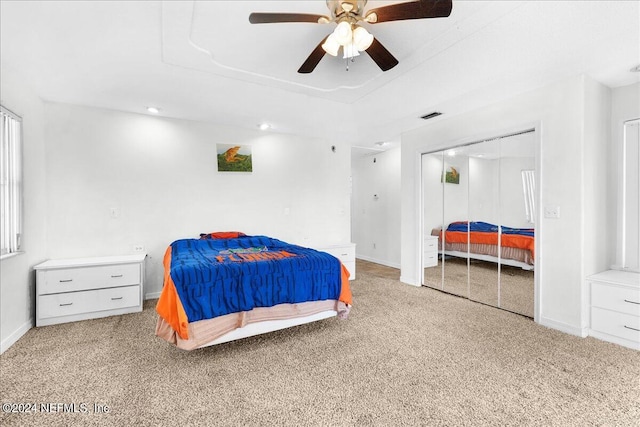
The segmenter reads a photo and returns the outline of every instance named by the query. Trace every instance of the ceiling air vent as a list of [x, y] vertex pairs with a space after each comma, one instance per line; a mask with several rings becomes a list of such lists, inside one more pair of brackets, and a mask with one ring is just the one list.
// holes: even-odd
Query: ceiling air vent
[[433, 112], [420, 117], [423, 118], [421, 119], [427, 120], [438, 116], [442, 114], [441, 112]]

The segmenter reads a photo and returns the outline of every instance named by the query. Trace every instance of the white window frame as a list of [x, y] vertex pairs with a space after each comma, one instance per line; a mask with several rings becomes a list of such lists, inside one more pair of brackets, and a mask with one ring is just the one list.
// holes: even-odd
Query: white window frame
[[522, 178], [523, 190], [524, 196], [525, 212], [527, 221], [532, 224], [535, 224], [536, 220], [535, 197], [535, 174], [534, 170], [521, 170]]
[[22, 118], [0, 105], [0, 259], [14, 255], [21, 251], [23, 190], [22, 171], [22, 139]]

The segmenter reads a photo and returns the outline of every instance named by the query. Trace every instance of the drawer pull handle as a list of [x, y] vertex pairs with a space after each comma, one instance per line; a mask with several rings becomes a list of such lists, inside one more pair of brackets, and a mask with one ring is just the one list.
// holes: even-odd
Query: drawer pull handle
[[72, 279], [63, 279], [58, 281], [61, 283], [70, 282], [71, 282], [74, 280]]
[[342, 253], [341, 256], [346, 256], [349, 254], [345, 253]]
[[625, 302], [635, 304], [640, 305], [640, 302], [631, 301], [626, 299], [624, 299]]
[[119, 274], [121, 275], [111, 275], [111, 278], [118, 278], [123, 277], [123, 274]]
[[72, 302], [70, 303], [58, 304], [61, 306], [71, 306], [73, 303]]
[[635, 331], [639, 331], [640, 333], [640, 329], [635, 328], [624, 325], [624, 328], [630, 329]]
[[122, 296], [120, 297], [112, 297], [111, 299], [112, 301], [116, 300], [120, 300], [124, 298]]

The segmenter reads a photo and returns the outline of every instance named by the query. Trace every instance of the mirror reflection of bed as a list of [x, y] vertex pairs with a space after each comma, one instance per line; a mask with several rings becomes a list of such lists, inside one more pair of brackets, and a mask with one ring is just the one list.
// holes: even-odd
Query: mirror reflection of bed
[[487, 140], [447, 150], [424, 154], [422, 160], [424, 257], [423, 262], [424, 272], [423, 285], [530, 317], [534, 317], [535, 221], [535, 131], [527, 131], [514, 135]]

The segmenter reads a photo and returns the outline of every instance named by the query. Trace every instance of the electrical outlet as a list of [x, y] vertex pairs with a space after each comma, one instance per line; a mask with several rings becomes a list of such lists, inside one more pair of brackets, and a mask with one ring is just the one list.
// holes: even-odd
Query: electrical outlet
[[140, 244], [135, 244], [137, 245], [133, 245], [133, 252], [140, 253], [145, 251], [145, 249], [144, 245]]
[[110, 217], [116, 219], [114, 218], [118, 218], [120, 216], [120, 212], [119, 208], [113, 207], [111, 208], [110, 209]]
[[373, 249], [376, 249], [376, 243], [373, 243]]
[[558, 206], [545, 206], [544, 209], [544, 217], [547, 218], [552, 218], [556, 219], [560, 218], [560, 207]]

